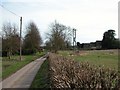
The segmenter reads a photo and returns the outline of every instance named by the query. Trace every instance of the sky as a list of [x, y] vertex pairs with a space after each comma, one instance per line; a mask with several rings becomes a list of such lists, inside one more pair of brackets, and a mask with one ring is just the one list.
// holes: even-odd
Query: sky
[[[118, 1], [120, 0], [2, 0], [1, 2], [0, 0], [0, 4], [3, 5], [6, 9], [2, 8], [1, 6], [0, 8], [0, 12], [2, 16], [0, 23], [3, 23], [7, 21], [13, 22], [18, 24], [17, 25], [19, 26], [19, 20], [22, 15], [23, 21], [22, 35], [24, 36], [25, 32], [26, 34], [25, 27], [29, 21], [33, 21], [38, 27], [44, 43], [46, 40], [46, 33], [49, 33], [49, 25], [56, 20], [60, 23], [75, 29], [77, 30], [77, 34], [76, 41], [81, 43], [85, 43], [94, 42], [97, 40], [102, 40], [103, 36], [103, 33], [108, 30], [111, 29], [115, 30], [116, 34], [116, 39], [118, 36]], [[9, 10], [15, 13], [15, 14], [9, 12], [5, 9]]]

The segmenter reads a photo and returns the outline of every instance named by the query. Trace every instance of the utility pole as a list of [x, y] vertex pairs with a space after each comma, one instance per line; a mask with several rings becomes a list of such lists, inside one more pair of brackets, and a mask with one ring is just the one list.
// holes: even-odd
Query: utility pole
[[21, 59], [22, 51], [22, 43], [21, 39], [22, 35], [21, 36], [22, 32], [22, 17], [20, 17], [20, 62], [22, 58]]
[[73, 29], [73, 49], [75, 52], [76, 40], [76, 29]]

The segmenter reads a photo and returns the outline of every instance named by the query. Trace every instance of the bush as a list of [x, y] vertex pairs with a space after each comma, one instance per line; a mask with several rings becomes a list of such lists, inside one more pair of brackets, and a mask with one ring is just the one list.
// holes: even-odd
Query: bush
[[[2, 57], [7, 57], [7, 51], [2, 51]], [[0, 53], [1, 53], [1, 52], [0, 51]]]
[[22, 49], [22, 55], [30, 55], [35, 53], [35, 51], [33, 50], [28, 49], [24, 49], [23, 51]]
[[99, 67], [91, 66], [88, 62], [80, 63], [76, 61], [66, 58], [67, 57], [58, 56], [55, 54], [50, 54], [49, 58], [50, 62], [50, 73], [51, 87], [54, 88], [73, 88], [71, 89], [76, 88], [118, 88], [118, 72], [114, 70], [108, 69], [103, 68], [105, 67]]

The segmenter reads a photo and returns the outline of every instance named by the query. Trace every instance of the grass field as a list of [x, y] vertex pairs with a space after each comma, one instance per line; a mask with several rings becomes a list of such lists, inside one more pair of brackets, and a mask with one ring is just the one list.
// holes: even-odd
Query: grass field
[[20, 56], [12, 56], [10, 60], [6, 57], [3, 57], [2, 60], [2, 79], [5, 79], [7, 77], [21, 68], [32, 61], [35, 60], [45, 54], [43, 53], [38, 53], [34, 55], [30, 55], [22, 56], [22, 60], [20, 62], [19, 57]]
[[41, 66], [35, 78], [32, 83], [31, 88], [50, 88], [50, 84], [49, 75], [48, 76], [49, 72], [49, 64], [48, 60], [45, 60]]
[[118, 50], [91, 50], [87, 51], [79, 51], [79, 53], [74, 53], [71, 51], [59, 51], [59, 55], [60, 53], [61, 55], [69, 57], [74, 59], [75, 60], [82, 62], [89, 62], [91, 64], [98, 66], [104, 66], [106, 68], [116, 69], [117, 71], [118, 67]]

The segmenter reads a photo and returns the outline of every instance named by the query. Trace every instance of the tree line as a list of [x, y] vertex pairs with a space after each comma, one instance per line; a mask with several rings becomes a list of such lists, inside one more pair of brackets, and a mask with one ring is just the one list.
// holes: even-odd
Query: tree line
[[[13, 24], [9, 22], [7, 22], [3, 24], [2, 31], [2, 56], [8, 56], [10, 60], [10, 58], [11, 56], [17, 54], [19, 54], [20, 48], [20, 39], [19, 30], [16, 24]], [[26, 27], [26, 32], [25, 37], [22, 38], [22, 54], [32, 54], [38, 51], [40, 47], [40, 46], [42, 43], [42, 39], [40, 35], [39, 30], [35, 23], [33, 22], [29, 22], [27, 26]]]
[[[45, 43], [46, 49], [55, 51], [56, 52], [58, 51], [56, 50], [61, 50], [68, 49], [71, 45], [71, 31], [72, 29], [68, 26], [66, 26], [57, 22], [58, 21], [54, 21], [54, 22], [50, 24], [49, 29], [50, 32], [49, 32], [46, 34], [47, 40]], [[13, 55], [18, 54], [19, 56], [20, 52], [19, 54], [20, 48], [20, 39], [19, 30], [16, 24], [13, 24], [9, 22], [5, 23], [4, 22], [2, 29], [3, 33], [2, 31], [2, 56], [8, 56], [9, 58]], [[40, 33], [40, 31], [37, 26], [34, 22], [29, 22], [26, 26], [26, 30], [24, 31], [26, 31], [25, 35], [22, 39], [22, 54], [25, 55], [33, 54], [39, 51], [41, 51], [41, 49], [42, 49], [40, 45], [43, 43]]]
[[[94, 48], [95, 46], [96, 49], [116, 49], [120, 48], [120, 39], [119, 38], [115, 38], [115, 34], [116, 36], [115, 31], [115, 30], [110, 29], [110, 30], [105, 31], [103, 34], [103, 39], [100, 41], [93, 42], [89, 43], [87, 43], [88, 47], [91, 43], [92, 45], [91, 46], [91, 50], [93, 46]], [[80, 49], [84, 48], [85, 43], [80, 44], [80, 42], [77, 42], [77, 45], [78, 49], [82, 48]], [[96, 48], [96, 47], [100, 47], [98, 48]]]
[[[59, 23], [56, 21], [52, 22], [49, 27], [49, 31], [46, 35], [47, 41], [46, 39], [45, 45], [45, 49], [55, 51], [53, 52], [57, 52], [59, 50], [67, 50], [72, 48], [72, 44], [71, 46], [73, 33], [72, 31], [73, 29], [69, 26], [64, 25]], [[11, 22], [7, 22], [3, 24], [2, 31], [2, 56], [8, 56], [10, 59], [11, 55], [19, 54], [20, 48], [20, 40], [19, 29], [17, 25], [15, 24], [9, 23]], [[41, 50], [41, 44], [43, 43], [42, 38], [40, 34], [40, 31], [35, 23], [31, 21], [26, 26], [25, 32], [26, 31], [25, 35], [22, 39], [22, 54], [25, 55], [33, 54]], [[120, 48], [120, 40], [115, 38], [115, 30], [109, 30], [105, 32], [104, 32], [102, 41], [101, 46], [102, 44], [102, 49], [111, 49]], [[80, 43], [78, 41], [77, 46], [80, 47], [81, 47]]]

